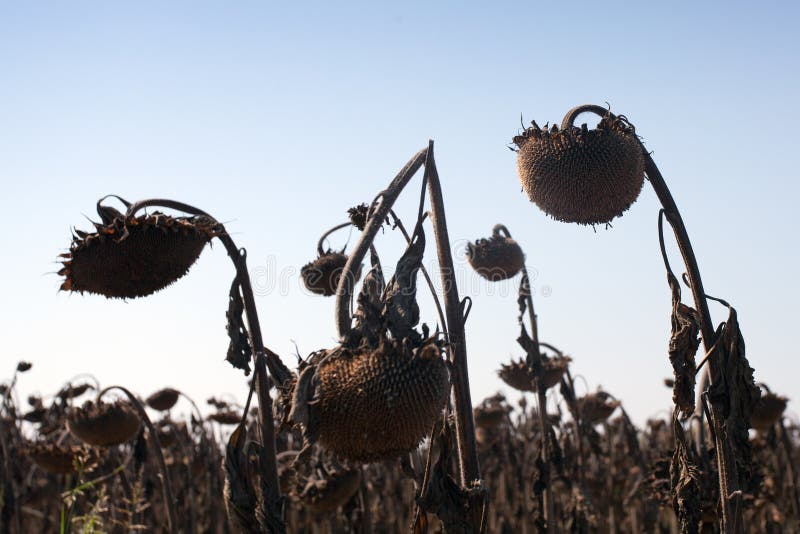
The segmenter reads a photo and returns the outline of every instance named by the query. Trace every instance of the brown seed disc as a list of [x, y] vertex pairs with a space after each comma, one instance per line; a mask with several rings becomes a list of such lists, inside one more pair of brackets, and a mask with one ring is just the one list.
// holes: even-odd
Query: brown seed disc
[[751, 414], [751, 427], [760, 431], [767, 431], [775, 425], [780, 420], [787, 405], [787, 399], [772, 393], [765, 393], [754, 407]]
[[135, 437], [139, 430], [141, 422], [138, 413], [126, 402], [102, 403], [96, 403], [88, 401], [82, 407], [70, 409], [67, 419], [67, 427], [74, 436], [85, 443], [94, 446], [104, 447], [118, 445], [129, 441]]
[[[306, 264], [301, 270], [301, 274], [305, 287], [313, 293], [325, 296], [332, 296], [336, 294], [336, 290], [348, 258], [346, 255], [335, 252], [329, 252]], [[360, 268], [356, 275], [356, 280], [360, 275]]]
[[359, 469], [354, 469], [335, 473], [323, 480], [312, 480], [307, 483], [299, 498], [308, 508], [317, 513], [332, 512], [348, 502], [357, 491], [361, 480], [361, 473]]
[[423, 438], [430, 432], [434, 422], [442, 413], [449, 394], [449, 374], [439, 348], [431, 342], [413, 351], [404, 348], [398, 342], [386, 340], [378, 349], [352, 353], [344, 349], [334, 349], [337, 353], [321, 363], [317, 371], [319, 382], [317, 391], [319, 420], [319, 440], [320, 444], [347, 459], [366, 462], [393, 458], [415, 449]]
[[49, 473], [54, 474], [70, 474], [75, 472], [75, 468], [76, 462], [85, 451], [79, 446], [60, 445], [53, 443], [47, 443], [41, 442], [27, 444], [24, 449], [24, 453], [28, 455], [40, 468]]
[[164, 388], [150, 395], [146, 400], [146, 404], [153, 409], [160, 411], [166, 411], [171, 409], [178, 401], [180, 393], [176, 390], [172, 388]]
[[481, 276], [491, 281], [500, 281], [514, 277], [524, 266], [525, 258], [521, 248], [516, 241], [510, 238], [497, 235], [487, 239], [479, 239], [474, 243], [470, 243], [467, 248], [467, 257], [470, 264]]
[[175, 218], [157, 213], [126, 219], [117, 217], [109, 224], [97, 227], [97, 232], [89, 234], [78, 231], [68, 253], [64, 254], [63, 267], [58, 273], [66, 278], [61, 286], [62, 290], [101, 294], [109, 298], [133, 298], [146, 296], [166, 287], [185, 275], [198, 258], [207, 243], [220, 232], [220, 225], [206, 217], [181, 217]]
[[599, 423], [607, 419], [621, 403], [608, 397], [605, 393], [596, 393], [594, 394], [589, 394], [577, 400], [579, 411], [582, 418], [586, 421], [592, 424]]
[[518, 171], [523, 188], [534, 203], [549, 215], [560, 221], [591, 225], [607, 223], [627, 210], [637, 198], [642, 188], [644, 175], [644, 159], [642, 150], [632, 128], [618, 118], [603, 118], [595, 129], [575, 128], [549, 131], [533, 127], [513, 139], [518, 148]]

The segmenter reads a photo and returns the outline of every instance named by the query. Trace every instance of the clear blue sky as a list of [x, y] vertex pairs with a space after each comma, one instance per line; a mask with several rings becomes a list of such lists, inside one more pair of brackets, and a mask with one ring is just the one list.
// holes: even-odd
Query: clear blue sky
[[[58, 292], [56, 256], [69, 245], [71, 225], [86, 229], [98, 197], [113, 192], [131, 200], [156, 196], [177, 198], [204, 208], [223, 221], [248, 253], [257, 284], [282, 276], [283, 284], [264, 283], [257, 299], [266, 343], [292, 360], [295, 340], [303, 354], [334, 344], [333, 301], [308, 294], [299, 284], [299, 268], [314, 256], [316, 239], [326, 228], [344, 220], [346, 208], [374, 197], [413, 153], [434, 138], [451, 232], [457, 251], [463, 293], [475, 299], [467, 330], [474, 401], [503, 388], [495, 373], [500, 362], [523, 355], [517, 344], [515, 282], [490, 286], [468, 271], [463, 256], [464, 241], [487, 235], [496, 222], [506, 223], [525, 250], [534, 281], [542, 338], [573, 354], [575, 372], [620, 397], [638, 422], [670, 406], [670, 392], [660, 384], [671, 372], [667, 357], [670, 301], [656, 236], [658, 203], [648, 186], [635, 206], [608, 231], [561, 224], [546, 218], [520, 191], [514, 155], [506, 148], [524, 113], [526, 120], [555, 121], [573, 104], [608, 102], [636, 125], [672, 188], [694, 242], [707, 290], [737, 306], [756, 377], [797, 400], [798, 252], [797, 106], [791, 105], [800, 93], [796, 2], [489, 3], [437, 2], [380, 4], [229, 2], [15, 2], [0, 3], [0, 212], [3, 216], [0, 376], [9, 376], [17, 359], [33, 360], [35, 367], [23, 380], [23, 390], [50, 392], [73, 374], [91, 370], [106, 384], [121, 383], [145, 395], [165, 385], [178, 387], [201, 400], [220, 391], [244, 398], [244, 379], [224, 361], [227, 344], [223, 320], [232, 269], [220, 246], [206, 252], [188, 277], [150, 299], [122, 302]], [[385, 264], [400, 253], [399, 237], [388, 234], [379, 241]], [[414, 212], [416, 185], [398, 206], [408, 220]], [[427, 296], [421, 297], [426, 321], [437, 321]], [[725, 310], [712, 308], [716, 321], [725, 320]], [[334, 235], [333, 244], [344, 245], [347, 233]], [[430, 247], [427, 265], [435, 267]]]

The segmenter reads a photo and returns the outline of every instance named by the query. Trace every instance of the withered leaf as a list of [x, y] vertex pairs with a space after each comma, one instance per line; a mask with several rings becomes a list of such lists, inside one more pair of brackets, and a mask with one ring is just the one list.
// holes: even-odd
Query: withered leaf
[[700, 323], [697, 311], [681, 302], [681, 289], [678, 281], [672, 272], [668, 272], [667, 276], [672, 295], [671, 334], [669, 345], [669, 359], [674, 371], [673, 394], [673, 401], [680, 411], [683, 418], [688, 418], [695, 411], [695, 385], [696, 367], [695, 356], [700, 343], [699, 334]]
[[256, 517], [257, 498], [253, 483], [254, 475], [250, 461], [246, 452], [246, 428], [240, 424], [231, 435], [226, 446], [226, 453], [223, 465], [225, 475], [224, 486], [224, 501], [229, 521], [236, 530], [242, 532], [263, 532]]
[[729, 308], [729, 316], [725, 324], [720, 324], [715, 337], [716, 341], [712, 348], [710, 358], [716, 358], [719, 364], [716, 368], [718, 372], [712, 375], [713, 385], [709, 387], [708, 399], [724, 416], [724, 423], [723, 427], [734, 453], [740, 483], [744, 486], [751, 479], [752, 465], [752, 452], [749, 437], [752, 410], [761, 397], [761, 389], [755, 384], [753, 368], [749, 364], [745, 352], [745, 343], [741, 333], [736, 310], [723, 300], [715, 299]]
[[439, 457], [431, 470], [428, 484], [424, 493], [417, 498], [417, 503], [423, 512], [435, 513], [443, 523], [445, 532], [464, 533], [473, 531], [468, 518], [468, 507], [472, 496], [470, 492], [480, 492], [485, 490], [481, 488], [462, 489], [448, 472], [448, 466], [452, 461], [453, 448], [452, 443], [453, 438], [449, 425], [445, 425], [438, 437], [440, 452]]
[[415, 229], [414, 236], [403, 255], [399, 259], [395, 273], [387, 285], [384, 293], [385, 313], [388, 328], [396, 339], [419, 338], [419, 334], [413, 329], [419, 323], [420, 313], [416, 298], [416, 287], [417, 275], [422, 263], [425, 246], [425, 236], [421, 220]]
[[674, 378], [673, 387], [673, 401], [685, 420], [695, 411], [695, 385], [696, 367], [695, 356], [700, 342], [699, 338], [700, 318], [697, 311], [681, 302], [681, 290], [680, 285], [670, 266], [664, 241], [664, 229], [663, 225], [666, 214], [662, 208], [659, 213], [658, 229], [660, 246], [663, 260], [667, 273], [667, 278], [671, 291], [672, 301], [671, 324], [671, 335], [668, 349], [670, 362], [673, 368]]
[[383, 303], [382, 297], [385, 283], [380, 261], [373, 247], [371, 253], [371, 268], [364, 280], [361, 290], [357, 299], [357, 309], [355, 313], [355, 325], [351, 334], [352, 344], [357, 346], [363, 340], [372, 345], [377, 344], [383, 327], [382, 313]]
[[682, 426], [676, 417], [673, 425], [674, 433], [674, 443], [675, 447], [670, 465], [670, 486], [673, 508], [680, 522], [682, 533], [693, 534], [698, 533], [702, 514], [701, 507], [701, 498], [700, 475], [695, 459], [690, 452]]
[[226, 360], [235, 368], [244, 370], [246, 376], [250, 374], [251, 370], [249, 366], [251, 350], [249, 335], [243, 321], [244, 304], [240, 292], [240, 287], [237, 276], [232, 283], [229, 294], [229, 306], [226, 313], [227, 323], [227, 331], [230, 341], [227, 353]]

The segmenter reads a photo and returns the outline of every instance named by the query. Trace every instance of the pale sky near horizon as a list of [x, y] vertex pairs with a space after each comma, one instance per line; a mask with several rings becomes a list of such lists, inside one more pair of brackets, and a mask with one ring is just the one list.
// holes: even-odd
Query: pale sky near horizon
[[[239, 245], [247, 248], [266, 343], [293, 365], [295, 342], [302, 354], [335, 344], [333, 301], [309, 294], [300, 286], [299, 268], [314, 257], [318, 236], [346, 218], [346, 208], [373, 199], [411, 155], [434, 139], [461, 291], [475, 301], [466, 327], [473, 402], [506, 388], [495, 375], [500, 363], [523, 355], [517, 344], [516, 280], [493, 285], [478, 278], [464, 262], [464, 243], [489, 234], [494, 223], [505, 223], [526, 252], [533, 280], [541, 337], [574, 357], [573, 368], [592, 390], [600, 385], [621, 399], [637, 423], [671, 409], [671, 394], [661, 381], [672, 374], [667, 355], [670, 297], [657, 240], [658, 201], [647, 183], [638, 202], [608, 230], [557, 223], [538, 210], [520, 190], [514, 154], [507, 148], [521, 121], [556, 122], [574, 104], [607, 102], [635, 124], [673, 191], [694, 243], [707, 291], [736, 306], [756, 377], [794, 400], [789, 410], [798, 411], [800, 365], [793, 334], [798, 322], [797, 200], [800, 195], [795, 134], [800, 112], [793, 104], [800, 91], [800, 7], [794, 2], [559, 3], [404, 3], [138, 2], [0, 2], [0, 211], [3, 215], [0, 380], [9, 378], [18, 359], [33, 361], [35, 368], [21, 379], [21, 391], [51, 393], [74, 374], [91, 371], [105, 384], [120, 383], [144, 395], [164, 386], [179, 387], [199, 401], [224, 392], [245, 399], [245, 378], [226, 363], [225, 308], [233, 271], [220, 245], [206, 251], [187, 277], [153, 297], [125, 302], [59, 292], [57, 255], [69, 247], [71, 226], [87, 230], [96, 199], [112, 192], [131, 200], [164, 196], [197, 205], [223, 221]], [[393, 265], [402, 250], [400, 237], [389, 231], [377, 241], [384, 265]], [[415, 180], [397, 207], [411, 225], [420, 179]], [[435, 326], [436, 315], [426, 291], [419, 291], [424, 321]], [[353, 245], [356, 236], [345, 231], [330, 238], [333, 246]], [[431, 227], [425, 265], [436, 268]], [[714, 321], [724, 321], [726, 310], [712, 304]], [[680, 260], [670, 240], [673, 268], [680, 273]]]

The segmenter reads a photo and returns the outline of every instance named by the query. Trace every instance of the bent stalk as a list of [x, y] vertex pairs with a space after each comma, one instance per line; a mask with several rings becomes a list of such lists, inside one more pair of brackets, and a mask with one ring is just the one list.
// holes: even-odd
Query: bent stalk
[[[348, 258], [337, 289], [335, 314], [339, 336], [344, 339], [351, 330], [351, 318], [348, 304], [353, 293], [357, 266], [361, 264], [379, 229], [402, 191], [421, 166], [425, 164], [424, 179], [427, 183], [441, 278], [443, 286], [445, 314], [447, 323], [448, 343], [453, 365], [453, 392], [459, 462], [460, 480], [463, 489], [482, 487], [468, 379], [467, 358], [463, 317], [458, 292], [444, 209], [441, 186], [433, 155], [433, 142], [429, 141], [429, 146], [415, 154], [392, 181], [389, 186], [376, 197], [379, 202], [372, 212], [358, 243]], [[485, 494], [479, 491], [470, 493], [469, 521], [474, 532], [482, 532], [485, 503]]]
[[[663, 177], [651, 156], [639, 139], [645, 163], [645, 172], [662, 206], [668, 221], [672, 227], [679, 249], [685, 265], [696, 309], [699, 314], [701, 338], [707, 354], [712, 348], [716, 340], [713, 326], [696, 257], [681, 215], [670, 191]], [[719, 471], [719, 481], [723, 532], [742, 532], [744, 528], [741, 515], [741, 495], [737, 478], [735, 458], [726, 437], [724, 419], [719, 408], [711, 403], [711, 424], [714, 430], [715, 450]], [[574, 108], [567, 113], [562, 122], [562, 129], [571, 128], [577, 116], [585, 112], [593, 113], [602, 117], [610, 115], [605, 107], [594, 105], [583, 105]], [[711, 372], [708, 376], [708, 383], [713, 385], [712, 376], [721, 376], [722, 370], [718, 358], [710, 358], [709, 363]]]
[[[267, 372], [267, 366], [277, 386], [281, 385], [291, 378], [291, 373], [276, 354], [270, 351], [265, 351], [254, 297], [246, 263], [246, 253], [244, 249], [239, 249], [226, 231], [218, 236], [235, 267], [243, 299], [251, 343], [259, 411], [259, 426], [261, 434], [260, 463], [262, 485], [266, 490], [263, 503], [265, 519], [271, 531], [277, 534], [281, 534], [285, 531], [276, 457], [275, 428], [273, 418], [272, 400], [269, 393], [269, 379]], [[194, 215], [204, 216], [216, 220], [207, 213], [185, 203], [163, 199], [151, 199], [134, 203], [128, 210], [126, 216], [133, 216], [138, 210], [152, 206], [179, 210]]]

